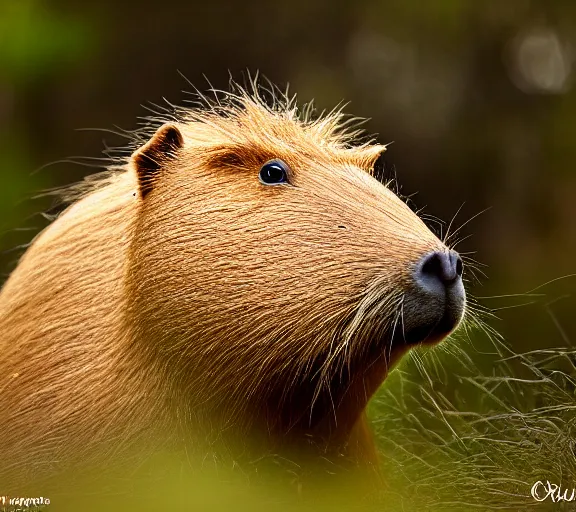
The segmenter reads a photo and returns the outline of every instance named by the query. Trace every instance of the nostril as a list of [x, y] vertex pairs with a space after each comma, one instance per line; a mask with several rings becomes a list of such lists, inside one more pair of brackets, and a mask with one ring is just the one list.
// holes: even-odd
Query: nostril
[[456, 272], [459, 277], [462, 276], [463, 272], [463, 264], [461, 259], [459, 255], [456, 255]]
[[462, 275], [463, 269], [462, 261], [459, 255], [454, 251], [446, 252], [437, 251], [429, 254], [424, 257], [420, 270], [420, 273], [424, 276], [439, 279], [442, 283], [447, 284], [454, 282]]
[[437, 276], [442, 272], [442, 265], [440, 259], [439, 253], [432, 253], [431, 255], [427, 256], [421, 268], [421, 272], [426, 275]]

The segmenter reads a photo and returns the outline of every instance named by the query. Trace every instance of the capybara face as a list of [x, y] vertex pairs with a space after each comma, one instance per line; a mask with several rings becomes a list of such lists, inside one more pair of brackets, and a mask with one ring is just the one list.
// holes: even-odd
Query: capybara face
[[238, 105], [187, 115], [182, 121], [162, 126], [149, 143], [132, 156], [139, 176], [141, 197], [128, 270], [133, 328], [147, 344], [146, 350], [157, 351], [183, 373], [204, 382], [189, 385], [203, 400], [260, 399], [273, 394], [280, 402], [305, 381], [316, 382], [315, 394], [328, 381], [353, 378], [352, 373], [363, 371], [376, 361], [389, 361], [415, 343], [440, 340], [460, 322], [464, 309], [461, 260], [449, 250], [402, 200], [370, 174], [374, 163], [385, 147], [373, 144], [354, 146], [352, 137], [341, 130], [342, 115], [334, 114], [315, 121], [299, 120], [292, 105], [272, 110], [245, 96]]

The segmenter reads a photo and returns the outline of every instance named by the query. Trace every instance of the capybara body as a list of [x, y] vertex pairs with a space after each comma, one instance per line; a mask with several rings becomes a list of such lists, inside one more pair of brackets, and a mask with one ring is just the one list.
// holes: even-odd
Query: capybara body
[[[408, 297], [417, 263], [428, 253], [449, 251], [393, 192], [370, 175], [373, 164], [385, 147], [373, 143], [353, 144], [356, 133], [345, 130], [345, 118], [337, 112], [313, 120], [299, 114], [292, 100], [279, 100], [270, 108], [256, 95], [240, 91], [211, 106], [174, 112], [126, 162], [83, 193], [32, 243], [0, 293], [0, 481], [17, 487], [74, 468], [164, 446], [192, 449], [231, 438], [264, 453], [299, 452], [361, 464], [374, 463], [376, 456], [365, 417], [365, 406], [393, 363], [413, 344], [403, 335], [414, 323], [431, 324], [425, 303]], [[447, 328], [429, 337], [439, 340], [459, 322], [461, 309]]]

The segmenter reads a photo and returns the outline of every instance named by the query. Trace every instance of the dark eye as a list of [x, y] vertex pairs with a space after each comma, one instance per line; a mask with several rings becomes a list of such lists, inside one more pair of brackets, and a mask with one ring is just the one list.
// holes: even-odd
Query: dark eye
[[281, 160], [277, 159], [267, 162], [260, 168], [259, 177], [260, 182], [266, 185], [275, 185], [289, 182], [288, 181], [288, 165]]

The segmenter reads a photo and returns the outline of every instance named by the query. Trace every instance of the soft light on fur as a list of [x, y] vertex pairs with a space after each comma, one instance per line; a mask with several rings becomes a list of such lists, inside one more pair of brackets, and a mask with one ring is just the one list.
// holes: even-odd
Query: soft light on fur
[[[0, 294], [0, 480], [21, 489], [22, 484], [96, 461], [120, 460], [127, 453], [165, 446], [186, 450], [228, 439], [243, 439], [246, 453], [308, 453], [365, 464], [377, 459], [363, 411], [370, 397], [385, 378], [390, 365], [408, 349], [390, 342], [395, 331], [402, 328], [402, 300], [414, 264], [425, 253], [445, 247], [395, 194], [371, 176], [372, 166], [385, 147], [371, 142], [354, 143], [360, 133], [346, 128], [347, 120], [338, 110], [313, 120], [308, 113], [301, 114], [292, 99], [280, 98], [267, 107], [255, 90], [250, 94], [239, 90], [201, 108], [177, 110], [126, 163], [89, 188], [81, 186], [73, 204], [33, 242]], [[283, 160], [291, 167], [290, 185], [264, 186], [257, 180], [261, 164], [275, 157]]]

